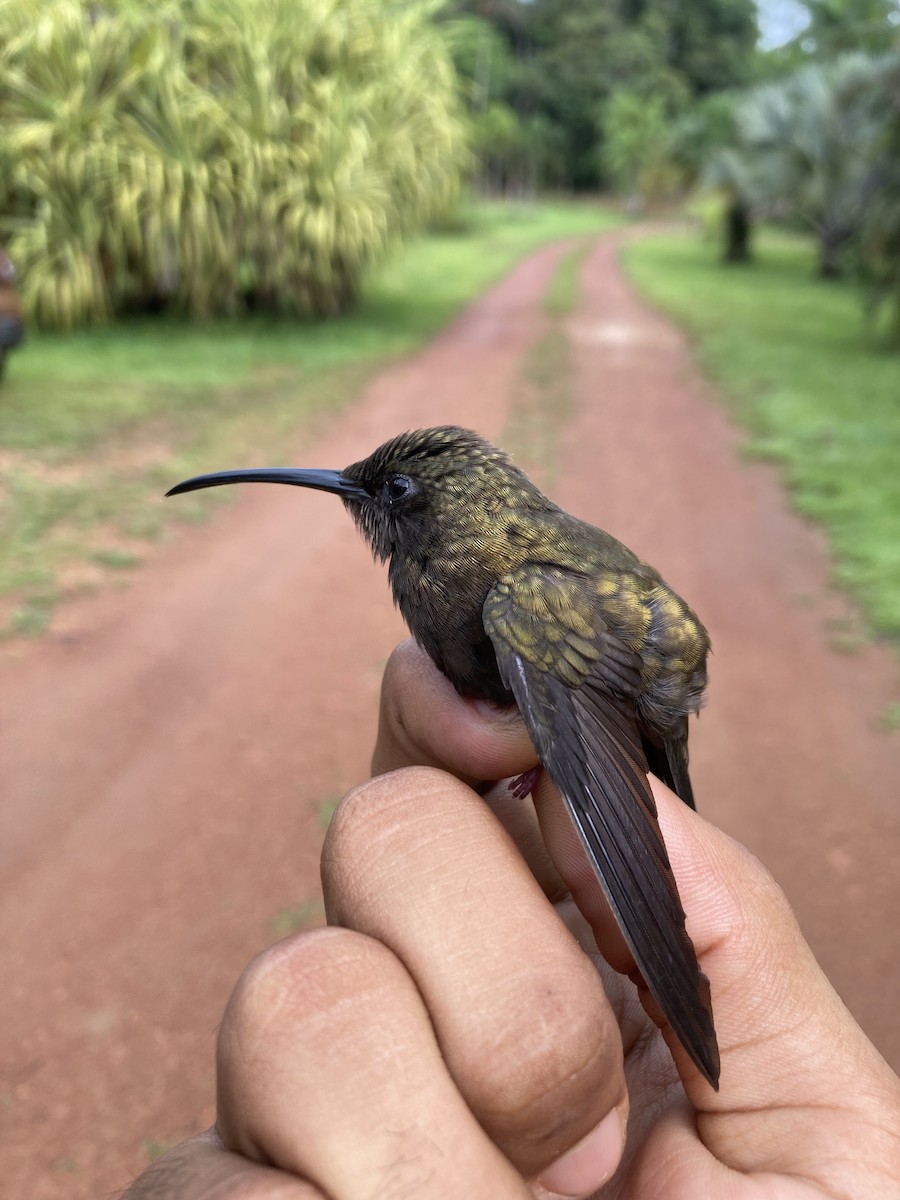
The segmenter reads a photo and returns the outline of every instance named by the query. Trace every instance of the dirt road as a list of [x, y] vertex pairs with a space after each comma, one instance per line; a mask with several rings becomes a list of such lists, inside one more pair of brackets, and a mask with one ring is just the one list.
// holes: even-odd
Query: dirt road
[[[0, 740], [4, 795], [0, 819], [0, 943], [3, 947], [3, 1019], [0, 1025], [0, 1179], [10, 1200], [58, 1200], [115, 1194], [155, 1151], [213, 1120], [212, 1064], [216, 1025], [236, 975], [252, 954], [293, 926], [319, 918], [317, 854], [330, 805], [366, 771], [381, 667], [402, 629], [384, 582], [339, 504], [327, 496], [248, 487], [207, 525], [188, 531], [129, 587], [65, 610], [53, 636], [4, 651]], [[826, 620], [845, 610], [828, 586], [820, 538], [790, 513], [772, 472], [740, 462], [736, 433], [692, 367], [682, 336], [635, 298], [616, 268], [616, 236], [600, 240], [585, 262], [585, 299], [566, 325], [570, 348], [568, 415], [557, 431], [555, 499], [615, 533], [653, 562], [702, 614], [714, 641], [710, 701], [691, 737], [694, 782], [703, 811], [758, 852], [784, 886], [820, 959], [853, 1012], [895, 1066], [900, 1066], [898, 902], [900, 898], [900, 743], [874, 726], [896, 683], [896, 665], [875, 647], [849, 657], [829, 650]], [[535, 389], [523, 365], [550, 325], [540, 302], [561, 248], [536, 253], [417, 356], [386, 371], [303, 459], [310, 465], [343, 466], [402, 428], [448, 422], [472, 425], [495, 439], [515, 424], [517, 403]]]

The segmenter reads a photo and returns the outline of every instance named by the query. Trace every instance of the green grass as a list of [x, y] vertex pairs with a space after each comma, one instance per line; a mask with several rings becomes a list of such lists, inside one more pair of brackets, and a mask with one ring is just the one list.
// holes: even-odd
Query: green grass
[[833, 557], [833, 578], [858, 600], [872, 631], [900, 643], [900, 357], [880, 345], [865, 325], [858, 292], [851, 284], [824, 283], [813, 276], [814, 248], [804, 239], [767, 231], [759, 240], [756, 263], [746, 267], [722, 267], [713, 248], [691, 235], [669, 234], [650, 237], [627, 246], [625, 263], [641, 290], [692, 332], [700, 364], [731, 398], [734, 413], [748, 432], [747, 453], [779, 463], [797, 510], [823, 524]]
[[584, 263], [593, 241], [585, 240], [562, 256], [545, 295], [545, 311], [552, 317], [566, 317], [577, 308], [581, 298], [581, 280]]
[[582, 267], [593, 243], [590, 239], [561, 254], [544, 296], [546, 327], [524, 359], [513, 405], [502, 438], [503, 443], [526, 470], [544, 488], [551, 488], [557, 477], [561, 433], [574, 404], [572, 351], [563, 320], [576, 309], [580, 299]]
[[599, 232], [618, 219], [594, 205], [552, 203], [539, 205], [481, 204], [469, 211], [460, 232], [433, 233], [405, 245], [365, 283], [357, 310], [338, 320], [296, 322], [255, 317], [193, 325], [166, 320], [138, 320], [68, 336], [34, 334], [10, 360], [8, 375], [0, 394], [0, 597], [6, 597], [6, 612], [0, 611], [0, 631], [37, 633], [47, 626], [58, 598], [117, 576], [144, 557], [148, 544], [166, 536], [176, 524], [204, 519], [213, 507], [231, 501], [227, 493], [203, 492], [166, 507], [159, 500], [165, 489], [184, 475], [239, 463], [262, 464], [293, 459], [327, 420], [354, 398], [378, 365], [415, 349], [528, 252], [550, 240]]
[[131, 321], [108, 328], [68, 336], [34, 335], [27, 348], [11, 358], [10, 377], [3, 394], [0, 445], [13, 449], [89, 450], [99, 441], [151, 418], [194, 420], [212, 410], [217, 416], [243, 409], [249, 401], [244, 388], [260, 394], [287, 374], [305, 379], [347, 364], [410, 351], [434, 333], [464, 305], [532, 249], [552, 239], [608, 228], [616, 219], [596, 206], [549, 204], [534, 207], [494, 204], [477, 206], [463, 232], [422, 237], [401, 250], [366, 282], [357, 310], [341, 319], [303, 322], [254, 317], [193, 325], [164, 319]]

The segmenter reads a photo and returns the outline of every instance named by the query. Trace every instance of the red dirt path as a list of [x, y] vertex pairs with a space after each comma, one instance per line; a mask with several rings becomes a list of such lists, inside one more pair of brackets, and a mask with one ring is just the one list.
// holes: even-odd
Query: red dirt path
[[[276, 936], [273, 917], [317, 897], [321, 807], [366, 774], [382, 662], [402, 632], [382, 576], [338, 503], [325, 496], [250, 487], [206, 526], [186, 532], [125, 590], [65, 610], [55, 635], [4, 652], [0, 745], [5, 797], [0, 815], [0, 916], [4, 993], [0, 1049], [0, 1179], [10, 1200], [70, 1200], [114, 1194], [146, 1163], [151, 1144], [168, 1144], [212, 1122], [215, 1024], [245, 961]], [[616, 267], [617, 236], [601, 239], [585, 265], [585, 300], [568, 324], [576, 369], [574, 407], [560, 434], [559, 502], [617, 534], [658, 567], [701, 613], [715, 643], [709, 703], [692, 735], [692, 771], [702, 811], [758, 852], [785, 888], [821, 961], [855, 1015], [895, 1067], [900, 1067], [900, 924], [896, 919], [900, 897], [900, 740], [873, 725], [896, 686], [896, 665], [883, 650], [840, 656], [827, 647], [826, 619], [847, 610], [830, 588], [820, 536], [790, 513], [772, 471], [738, 459], [738, 436], [693, 368], [681, 334], [635, 298]], [[545, 327], [540, 301], [561, 247], [534, 254], [417, 356], [384, 372], [303, 460], [311, 465], [342, 466], [404, 427], [455, 421], [498, 439], [521, 388], [522, 358]]]

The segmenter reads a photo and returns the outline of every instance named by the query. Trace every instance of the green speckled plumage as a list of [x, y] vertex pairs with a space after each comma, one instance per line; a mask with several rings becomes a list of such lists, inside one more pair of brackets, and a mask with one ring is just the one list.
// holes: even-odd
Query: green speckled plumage
[[442, 427], [401, 434], [340, 473], [295, 470], [232, 472], [186, 481], [173, 492], [239, 481], [269, 480], [337, 491], [379, 560], [387, 560], [393, 596], [414, 636], [461, 694], [505, 704], [516, 701], [542, 762], [557, 785], [648, 987], [698, 1069], [717, 1088], [719, 1063], [708, 982], [699, 969], [658, 823], [646, 771], [653, 770], [693, 807], [687, 756], [687, 717], [698, 710], [706, 681], [707, 633], [691, 610], [654, 570], [613, 537], [559, 509], [503, 453], [467, 429]]

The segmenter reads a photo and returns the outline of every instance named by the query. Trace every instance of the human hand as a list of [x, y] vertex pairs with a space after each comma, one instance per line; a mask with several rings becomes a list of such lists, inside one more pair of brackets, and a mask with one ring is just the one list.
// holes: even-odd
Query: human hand
[[812, 957], [778, 888], [750, 854], [654, 784], [660, 819], [700, 962], [710, 980], [722, 1058], [721, 1091], [714, 1094], [666, 1028], [648, 995], [619, 973], [635, 969], [553, 786], [542, 776], [530, 806], [497, 785], [482, 800], [468, 785], [521, 773], [536, 762], [519, 719], [460, 699], [418, 648], [405, 642], [386, 670], [375, 772], [392, 771], [351, 792], [338, 809], [323, 852], [323, 883], [330, 928], [289, 938], [258, 957], [239, 982], [223, 1021], [219, 1043], [219, 1116], [216, 1129], [175, 1149], [136, 1181], [128, 1197], [185, 1200], [399, 1196], [511, 1198], [556, 1194], [677, 1200], [823, 1197], [884, 1198], [900, 1195], [900, 1085], [843, 1007]]

